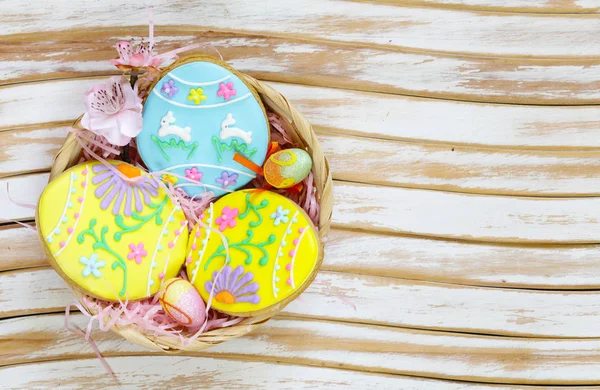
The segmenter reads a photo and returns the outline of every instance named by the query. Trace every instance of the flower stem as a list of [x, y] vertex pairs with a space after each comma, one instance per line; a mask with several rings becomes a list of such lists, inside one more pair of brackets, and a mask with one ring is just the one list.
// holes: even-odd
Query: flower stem
[[[130, 148], [128, 143], [127, 145], [125, 145], [121, 154], [121, 157], [124, 162], [128, 163], [132, 162], [131, 161], [129, 154], [129, 150]], [[132, 71], [130, 75], [130, 84], [133, 89], [137, 81], [138, 77], [138, 73]]]

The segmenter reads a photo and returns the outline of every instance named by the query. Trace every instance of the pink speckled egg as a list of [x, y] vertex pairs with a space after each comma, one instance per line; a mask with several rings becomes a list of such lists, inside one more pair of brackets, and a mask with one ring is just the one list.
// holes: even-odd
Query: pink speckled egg
[[187, 327], [200, 327], [206, 319], [205, 304], [199, 294], [190, 282], [180, 278], [173, 278], [164, 282], [158, 293], [159, 302], [166, 313], [169, 317], [178, 323]]

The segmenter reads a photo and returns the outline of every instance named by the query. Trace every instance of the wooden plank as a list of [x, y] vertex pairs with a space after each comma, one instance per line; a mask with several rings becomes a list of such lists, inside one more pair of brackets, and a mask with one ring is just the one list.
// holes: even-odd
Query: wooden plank
[[[486, 194], [551, 196], [599, 196], [600, 192], [596, 179], [600, 174], [600, 151], [527, 151], [490, 149], [423, 144], [411, 142], [370, 139], [326, 132], [317, 129], [318, 137], [332, 169], [334, 179], [372, 184]], [[8, 131], [0, 132], [0, 144], [4, 146], [0, 154], [0, 177], [46, 170], [50, 168], [54, 156], [62, 144], [66, 133], [65, 125], [61, 122], [59, 127]]]
[[15, 224], [6, 226], [0, 227], [0, 271], [43, 266], [48, 264], [40, 242], [36, 233], [24, 227]]
[[350, 227], [354, 229], [476, 241], [515, 243], [598, 243], [600, 235], [600, 225], [595, 211], [600, 204], [600, 198], [523, 198], [464, 194], [412, 189], [382, 187], [336, 182], [334, 188], [335, 194], [332, 224], [338, 227]]
[[[595, 15], [537, 15], [446, 10], [430, 8], [416, 8], [334, 0], [305, 0], [301, 7], [291, 1], [237, 0], [219, 0], [195, 9], [182, 5], [167, 4], [154, 0], [145, 5], [153, 7], [157, 26], [195, 26], [202, 30], [239, 31], [332, 40], [369, 45], [378, 45], [450, 52], [484, 53], [497, 55], [548, 56], [596, 56], [600, 54], [600, 38], [597, 33], [600, 27], [600, 19]], [[139, 5], [122, 0], [111, 3], [110, 7], [103, 4], [72, 4], [64, 2], [50, 5], [24, 4], [17, 0], [7, 0], [4, 5], [5, 12], [0, 21], [0, 34], [5, 35], [78, 28], [119, 27], [134, 23], [145, 24]], [[519, 33], [515, 35], [515, 26], [519, 26]], [[264, 9], [270, 10], [266, 19]]]
[[416, 280], [445, 282], [469, 285], [507, 287], [555, 289], [600, 289], [600, 249], [597, 245], [581, 246], [530, 246], [496, 245], [405, 237], [332, 229], [326, 243], [326, 253], [322, 269], [331, 271], [382, 276]]
[[596, 179], [600, 174], [600, 152], [527, 151], [483, 149], [445, 145], [427, 145], [411, 142], [399, 142], [342, 135], [319, 135], [323, 150], [329, 160], [334, 179], [387, 186], [442, 190], [467, 193], [538, 196], [598, 196], [600, 192]]
[[[139, 356], [135, 357], [119, 357], [106, 359], [118, 376], [119, 386], [106, 374], [99, 373], [98, 362], [93, 359], [60, 361], [40, 363], [32, 367], [27, 364], [0, 369], [0, 374], [9, 378], [4, 384], [10, 388], [56, 388], [68, 383], [77, 383], [78, 387], [110, 389], [139, 388], [140, 384], [152, 384], [152, 387], [171, 388], [184, 388], [201, 386], [203, 389], [246, 388], [270, 390], [274, 388], [286, 390], [324, 388], [331, 389], [366, 388], [371, 387], [380, 389], [428, 390], [433, 388], [443, 390], [482, 390], [507, 389], [505, 386], [433, 380], [413, 377], [382, 375], [324, 368], [295, 366], [258, 362], [239, 361], [226, 359], [198, 358], [179, 356]], [[511, 387], [511, 389], [540, 389], [540, 387]]]
[[[600, 329], [588, 325], [600, 321], [600, 292], [544, 291], [476, 287], [423, 282], [365, 275], [350, 275], [320, 270], [317, 278], [301, 296], [284, 309], [283, 314], [328, 320], [386, 325], [413, 328], [515, 336], [550, 337], [600, 337]], [[0, 304], [0, 318], [23, 315], [61, 311], [74, 298], [63, 280], [50, 267], [0, 273]]]
[[[493, 147], [507, 147], [515, 149], [600, 149], [600, 137], [596, 136], [600, 121], [600, 110], [595, 107], [553, 107], [481, 104], [405, 97], [276, 83], [272, 85], [296, 105], [311, 123], [319, 128], [334, 132], [380, 138], [444, 144], [449, 147], [463, 145]], [[82, 96], [91, 85], [107, 78], [86, 78], [72, 80], [50, 81], [42, 83], [22, 84], [0, 88], [0, 106], [12, 115], [0, 116], [0, 132], [28, 126], [44, 129], [52, 127], [43, 123], [60, 122], [61, 126], [81, 115], [84, 110]], [[61, 137], [54, 132], [51, 137]], [[37, 107], [33, 112], [29, 107]]]
[[[270, 367], [273, 362], [341, 368], [364, 372], [389, 373], [414, 376], [484, 382], [542, 384], [600, 384], [600, 339], [565, 340], [475, 336], [437, 332], [415, 331], [374, 326], [276, 318], [250, 334], [213, 347], [199, 353], [183, 352], [189, 356], [202, 356], [206, 358], [257, 360]], [[94, 357], [92, 350], [82, 338], [64, 330], [64, 317], [57, 315], [32, 316], [0, 321], [0, 356], [4, 364], [31, 367], [31, 363], [39, 364], [46, 360], [79, 359]], [[94, 331], [93, 337], [101, 351], [118, 375], [122, 365], [114, 362], [116, 356], [139, 355], [156, 355], [161, 353], [143, 349], [113, 333]], [[85, 330], [88, 321], [81, 315], [72, 315], [71, 323]], [[100, 375], [99, 363], [95, 361], [94, 366]], [[161, 360], [156, 356], [148, 361]], [[448, 382], [431, 382], [441, 385]]]
[[[35, 206], [43, 190], [46, 186], [48, 182], [49, 174], [45, 173], [42, 174], [36, 174], [21, 176], [9, 177], [0, 179], [0, 223], [10, 222], [12, 220], [20, 220], [33, 219], [35, 216], [35, 210], [26, 206]], [[20, 202], [18, 204], [13, 202]]]
[[[335, 196], [332, 223], [334, 227], [430, 237], [501, 243], [552, 244], [593, 244], [599, 242], [600, 228], [596, 211], [600, 201], [599, 197], [561, 198], [513, 197], [466, 194], [427, 190], [373, 186], [334, 181]], [[44, 173], [0, 179], [0, 218], [24, 220], [34, 218], [34, 210], [10, 204], [6, 192], [6, 183], [10, 183], [10, 195], [21, 202], [35, 204], [48, 180], [48, 174]]]
[[[519, 288], [583, 290], [600, 288], [600, 248], [596, 245], [572, 246], [525, 246], [480, 244], [388, 235], [333, 229], [328, 236], [322, 270], [365, 275], [382, 276], [413, 280], [440, 282], [477, 286], [515, 287]], [[48, 264], [44, 254], [35, 234], [23, 227], [13, 225], [0, 228], [0, 271], [44, 266]]]
[[[486, 102], [576, 105], [600, 103], [600, 83], [597, 77], [600, 67], [600, 59], [578, 59], [574, 58], [554, 60], [453, 56], [432, 52], [411, 52], [372, 47], [360, 48], [327, 42], [252, 36], [227, 33], [208, 33], [181, 29], [165, 31], [161, 29], [157, 47], [164, 52], [195, 42], [213, 45], [232, 66], [262, 80], [279, 81], [418, 96]], [[0, 41], [0, 66], [5, 70], [0, 78], [2, 84], [45, 79], [69, 78], [119, 72], [106, 60], [116, 55], [114, 44], [122, 38], [122, 29], [112, 29], [107, 31], [93, 32], [83, 31], [88, 39], [73, 42], [72, 36], [78, 32], [40, 33], [17, 39]], [[214, 49], [205, 48], [200, 51], [214, 55]], [[143, 35], [145, 31], [137, 29], [130, 34]], [[20, 50], [26, 39], [28, 51]], [[328, 65], [315, 67], [315, 62]]]
[[600, 3], [596, 0], [540, 0], [536, 1], [526, 0], [354, 0], [384, 4], [395, 5], [426, 6], [440, 8], [463, 10], [487, 11], [526, 13], [575, 13], [579, 14], [596, 13], [600, 12]]

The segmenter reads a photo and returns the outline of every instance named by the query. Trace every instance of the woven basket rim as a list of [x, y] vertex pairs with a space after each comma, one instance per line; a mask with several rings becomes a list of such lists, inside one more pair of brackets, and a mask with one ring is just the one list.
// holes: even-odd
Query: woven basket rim
[[[234, 72], [247, 84], [254, 88], [267, 111], [275, 112], [287, 126], [287, 130], [294, 142], [303, 146], [311, 156], [313, 163], [314, 182], [317, 200], [320, 206], [320, 214], [318, 225], [320, 244], [320, 257], [316, 265], [318, 271], [313, 273], [313, 279], [320, 268], [324, 253], [324, 240], [330, 229], [333, 202], [332, 179], [327, 159], [324, 155], [311, 125], [306, 119], [283, 95], [267, 84], [241, 72]], [[168, 353], [176, 353], [184, 351], [200, 351], [216, 344], [245, 335], [265, 323], [284, 308], [287, 304], [295, 299], [313, 281], [309, 279], [298, 292], [279, 304], [278, 308], [260, 316], [248, 317], [239, 323], [228, 327], [215, 329], [201, 334], [198, 338], [191, 342], [183, 344], [180, 339], [162, 335], [156, 336], [140, 330], [132, 326], [114, 326], [110, 329], [128, 340], [143, 347]], [[53, 179], [67, 169], [77, 164], [82, 151], [74, 133], [69, 133], [62, 146], [54, 158], [49, 180]], [[76, 298], [90, 314], [94, 315], [93, 309], [87, 306], [83, 299], [83, 293], [69, 284]], [[81, 116], [73, 124], [74, 128], [82, 128], [80, 124]], [[161, 80], [158, 76], [156, 81]]]

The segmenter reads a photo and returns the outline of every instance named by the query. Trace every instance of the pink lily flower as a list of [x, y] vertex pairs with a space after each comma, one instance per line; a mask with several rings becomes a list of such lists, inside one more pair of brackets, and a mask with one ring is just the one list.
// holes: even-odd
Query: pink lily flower
[[119, 76], [113, 76], [104, 84], [95, 84], [86, 92], [85, 101], [86, 111], [81, 120], [81, 125], [85, 128], [96, 134], [104, 136], [111, 144], [119, 146], [127, 145], [133, 137], [137, 136], [142, 129], [142, 100], [138, 95], [137, 85], [133, 89], [125, 77]]

